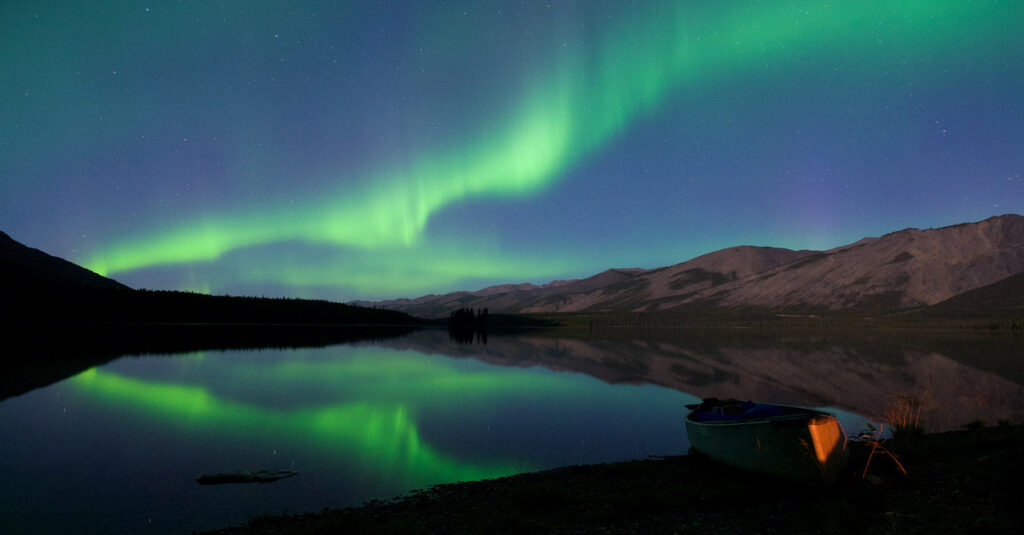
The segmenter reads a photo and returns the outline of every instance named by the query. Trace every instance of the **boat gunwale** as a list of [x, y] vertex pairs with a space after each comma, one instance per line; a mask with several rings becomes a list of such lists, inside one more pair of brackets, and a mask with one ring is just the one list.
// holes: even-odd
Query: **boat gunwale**
[[806, 421], [816, 417], [824, 417], [829, 420], [834, 420], [838, 422], [838, 418], [834, 414], [820, 410], [794, 406], [766, 403], [760, 405], [768, 405], [790, 409], [794, 409], [800, 412], [793, 414], [787, 414], [758, 418], [754, 418], [747, 420], [718, 420], [698, 421], [691, 418], [697, 411], [691, 411], [686, 417], [685, 421], [690, 424], [697, 425], [717, 427], [740, 426], [748, 426], [758, 424], [779, 424], [792, 423], [796, 421]]

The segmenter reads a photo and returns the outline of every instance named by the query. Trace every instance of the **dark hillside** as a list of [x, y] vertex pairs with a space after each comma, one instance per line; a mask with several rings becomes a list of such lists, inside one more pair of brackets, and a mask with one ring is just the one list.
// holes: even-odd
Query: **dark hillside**
[[953, 297], [926, 309], [930, 313], [939, 313], [943, 315], [990, 315], [991, 313], [1010, 312], [1020, 313], [1024, 312], [1024, 273], [1018, 273], [995, 283], [975, 289]]
[[401, 312], [313, 300], [213, 296], [183, 292], [135, 290], [64, 260], [22, 245], [0, 232], [0, 339], [5, 344], [0, 361], [0, 400], [52, 383], [122, 355], [157, 354], [215, 349], [236, 349], [260, 347], [308, 347], [400, 336], [418, 328], [419, 320]]
[[67, 261], [26, 246], [0, 231], [0, 284], [4, 297], [0, 321], [5, 324], [75, 323], [202, 323], [239, 324], [415, 324], [419, 321], [405, 313], [375, 308], [367, 308], [319, 300], [213, 296], [185, 292], [136, 290]]
[[78, 288], [128, 290], [129, 287], [65, 260], [26, 246], [16, 241], [0, 230], [0, 284], [10, 289], [25, 293], [47, 289], [61, 289]]
[[71, 323], [56, 326], [50, 325], [23, 326], [7, 334], [0, 328], [4, 343], [4, 353], [0, 360], [3, 372], [0, 376], [0, 401], [61, 380], [124, 355], [161, 355], [213, 350], [233, 350], [276, 347], [281, 348], [318, 347], [399, 337], [416, 330], [413, 325], [353, 325], [349, 326], [285, 324], [186, 324], [182, 323], [106, 324]]
[[1024, 273], [1019, 273], [999, 281], [952, 297], [934, 305], [894, 316], [899, 322], [932, 326], [946, 325], [993, 331], [1005, 329], [1018, 334], [1024, 329]]

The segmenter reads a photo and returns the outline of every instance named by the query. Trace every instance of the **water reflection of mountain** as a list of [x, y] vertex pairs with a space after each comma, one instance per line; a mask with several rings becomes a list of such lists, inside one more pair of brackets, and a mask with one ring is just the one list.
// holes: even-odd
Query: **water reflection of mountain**
[[970, 421], [1024, 420], [1024, 345], [1019, 341], [953, 338], [939, 339], [917, 338], [913, 340], [845, 337], [799, 336], [795, 337], [716, 335], [706, 333], [621, 331], [574, 337], [534, 336], [492, 337], [486, 346], [450, 344], [446, 333], [424, 332], [385, 344], [458, 357], [469, 357], [504, 366], [542, 366], [550, 369], [585, 373], [611, 383], [654, 383], [702, 397], [736, 397], [803, 405], [836, 407], [872, 417], [881, 417], [895, 395], [913, 395], [926, 401], [922, 420], [929, 430], [955, 429]]
[[184, 353], [207, 350], [319, 347], [402, 336], [416, 329], [411, 326], [359, 326], [260, 324], [205, 324], [142, 323], [138, 324], [87, 324], [25, 327], [12, 332], [0, 331], [5, 343], [4, 373], [0, 375], [0, 401], [62, 380], [122, 356]]

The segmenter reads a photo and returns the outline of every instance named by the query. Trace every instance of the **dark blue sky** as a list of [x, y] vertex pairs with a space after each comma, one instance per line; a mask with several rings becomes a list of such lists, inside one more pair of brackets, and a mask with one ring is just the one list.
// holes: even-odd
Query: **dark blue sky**
[[932, 0], [872, 2], [528, 2], [174, 2], [3, 2], [0, 12], [0, 227], [14, 238], [137, 287], [344, 299], [413, 296], [502, 282], [538, 282], [588, 275], [609, 267], [657, 267], [738, 244], [823, 249], [910, 226], [935, 227], [1024, 210], [1024, 37], [1019, 29], [1024, 3]]

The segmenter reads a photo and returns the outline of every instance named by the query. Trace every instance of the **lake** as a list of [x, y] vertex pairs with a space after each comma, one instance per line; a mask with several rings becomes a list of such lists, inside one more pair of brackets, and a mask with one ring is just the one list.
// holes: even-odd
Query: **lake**
[[[670, 330], [612, 330], [552, 335], [491, 336], [485, 344], [455, 344], [446, 332], [425, 330], [399, 338], [314, 348], [213, 351], [120, 358], [42, 388], [0, 401], [0, 495], [5, 496], [0, 518], [3, 533], [182, 533], [243, 523], [254, 515], [306, 512], [388, 498], [440, 483], [488, 478], [567, 465], [685, 454], [689, 447], [684, 428], [685, 405], [710, 396], [743, 398], [831, 408], [851, 436], [881, 418], [897, 394], [922, 399], [924, 425], [930, 430], [954, 429], [970, 421], [1024, 420], [1024, 385], [1020, 341], [967, 339], [909, 340], [891, 338], [710, 334]], [[201, 485], [194, 480], [204, 474], [258, 469], [296, 470], [301, 474], [272, 483]]]

